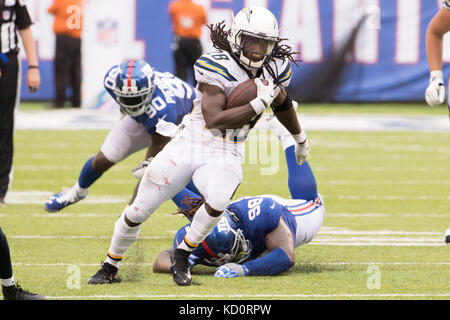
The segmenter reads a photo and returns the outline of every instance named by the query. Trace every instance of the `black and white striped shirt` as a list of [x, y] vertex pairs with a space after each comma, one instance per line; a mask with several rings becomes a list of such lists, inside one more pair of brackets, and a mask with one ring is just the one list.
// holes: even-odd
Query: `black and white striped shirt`
[[32, 22], [25, 3], [25, 0], [0, 0], [0, 53], [7, 53], [18, 49], [18, 39], [16, 30], [19, 29], [19, 30], [24, 29], [30, 26]]

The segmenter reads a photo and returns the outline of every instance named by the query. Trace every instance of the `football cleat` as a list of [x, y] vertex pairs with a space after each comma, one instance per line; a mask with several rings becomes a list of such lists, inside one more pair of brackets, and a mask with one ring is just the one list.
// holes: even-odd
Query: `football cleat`
[[5, 287], [7, 286], [2, 286], [3, 299], [6, 300], [46, 300], [44, 296], [39, 294], [35, 294], [22, 289], [18, 284], [16, 285], [11, 286]]
[[83, 199], [87, 196], [87, 193], [83, 196], [80, 195], [75, 188], [64, 188], [62, 192], [53, 195], [50, 199], [46, 201], [44, 205], [46, 211], [51, 212], [56, 212], [61, 210], [70, 205], [79, 201]]
[[117, 276], [118, 268], [106, 262], [103, 262], [100, 270], [88, 280], [88, 284], [108, 284], [121, 282], [121, 279]]
[[150, 157], [140, 162], [139, 166], [133, 169], [132, 168], [132, 173], [135, 178], [140, 179], [144, 176], [145, 171], [150, 162], [152, 161], [153, 157]]
[[191, 252], [181, 249], [176, 249], [171, 257], [173, 277], [175, 283], [180, 286], [190, 286], [192, 278], [190, 273], [190, 269], [189, 256]]
[[445, 241], [447, 245], [450, 245], [450, 229], [449, 227], [446, 231], [445, 236]]

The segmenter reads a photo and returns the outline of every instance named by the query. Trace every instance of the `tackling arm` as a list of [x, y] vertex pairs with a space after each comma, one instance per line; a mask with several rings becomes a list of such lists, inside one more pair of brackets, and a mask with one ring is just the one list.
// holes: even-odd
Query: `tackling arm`
[[295, 252], [293, 236], [285, 222], [280, 217], [280, 221], [277, 227], [272, 231], [266, 235], [266, 246], [269, 253], [264, 256], [240, 265], [235, 263], [229, 263], [222, 266], [218, 267], [215, 276], [218, 277], [230, 278], [240, 276], [262, 276], [279, 274], [286, 271], [295, 264]]

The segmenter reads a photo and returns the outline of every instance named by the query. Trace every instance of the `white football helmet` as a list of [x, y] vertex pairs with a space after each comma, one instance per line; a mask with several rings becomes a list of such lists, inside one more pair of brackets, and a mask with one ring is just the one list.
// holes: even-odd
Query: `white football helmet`
[[270, 11], [263, 7], [252, 6], [252, 7], [244, 8], [235, 15], [231, 28], [231, 33], [229, 41], [233, 52], [237, 55], [244, 67], [251, 71], [258, 70], [270, 61], [275, 45], [279, 41], [278, 24], [276, 18]]

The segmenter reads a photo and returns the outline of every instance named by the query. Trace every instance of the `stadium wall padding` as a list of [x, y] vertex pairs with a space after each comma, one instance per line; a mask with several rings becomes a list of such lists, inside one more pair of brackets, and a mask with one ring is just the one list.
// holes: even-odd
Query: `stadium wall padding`
[[[440, 0], [219, 0], [203, 0], [197, 1], [205, 6], [210, 24], [225, 19], [229, 26], [232, 12], [236, 13], [245, 5], [257, 4], [268, 7], [278, 19], [282, 37], [289, 38], [288, 44], [301, 53], [296, 57], [302, 60], [297, 67], [293, 66], [293, 76], [289, 90], [290, 94], [299, 101], [363, 102], [368, 101], [419, 101], [424, 99], [424, 92], [428, 82], [429, 74], [425, 48], [425, 34], [429, 22], [440, 7]], [[83, 86], [83, 106], [91, 107], [97, 103], [93, 97], [103, 95], [102, 79], [107, 70], [99, 62], [116, 61], [129, 56], [140, 55], [161, 71], [174, 71], [171, 47], [172, 36], [170, 20], [167, 11], [169, 0], [103, 0], [105, 7], [102, 11], [100, 0], [85, 0], [85, 19], [83, 34], [83, 83], [89, 86]], [[45, 13], [51, 0], [29, 1], [30, 12], [35, 22], [33, 31], [37, 40], [42, 80], [42, 86], [37, 94], [28, 93], [25, 80], [26, 62], [23, 59], [21, 95], [22, 100], [51, 100], [54, 94], [53, 81], [53, 59], [54, 37], [51, 30], [52, 17]], [[444, 74], [449, 74], [450, 50], [450, 38], [446, 36], [444, 48]], [[211, 50], [208, 31], [205, 26], [202, 41], [206, 52]], [[349, 42], [350, 36], [361, 19], [365, 19], [353, 40]], [[130, 50], [126, 42], [136, 44], [135, 50]], [[114, 47], [128, 36], [127, 41], [120, 46]]]

